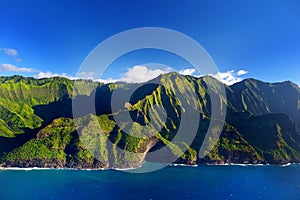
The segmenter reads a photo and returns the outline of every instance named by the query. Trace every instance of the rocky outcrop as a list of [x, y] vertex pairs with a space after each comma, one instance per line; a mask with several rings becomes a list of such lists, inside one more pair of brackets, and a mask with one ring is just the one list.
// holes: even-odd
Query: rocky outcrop
[[6, 161], [0, 164], [1, 167], [12, 167], [27, 168], [31, 168], [35, 167], [42, 168], [64, 168], [65, 166], [65, 162], [61, 160], [57, 159], [43, 159], [33, 158], [35, 159], [21, 160], [23, 159], [16, 161]]

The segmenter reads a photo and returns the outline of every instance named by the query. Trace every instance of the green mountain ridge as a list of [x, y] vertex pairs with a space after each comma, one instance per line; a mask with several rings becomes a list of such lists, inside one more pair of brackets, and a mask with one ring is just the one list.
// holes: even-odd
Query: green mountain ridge
[[[82, 168], [119, 168], [138, 167], [145, 161], [182, 163], [186, 164], [207, 163], [215, 164], [234, 163], [257, 164], [261, 163], [282, 164], [293, 162], [300, 163], [300, 88], [295, 84], [289, 81], [281, 83], [267, 83], [253, 79], [247, 79], [231, 86], [227, 86], [210, 76], [198, 78], [172, 73], [161, 75], [145, 84], [134, 84], [118, 83], [104, 84], [86, 80], [71, 80], [59, 77], [41, 79], [27, 78], [19, 76], [5, 77], [0, 77], [0, 165], [4, 167], [59, 167]], [[214, 143], [213, 133], [208, 139], [208, 148], [205, 156], [198, 156], [211, 122], [216, 122], [213, 129], [222, 131], [219, 139]], [[175, 140], [182, 126], [191, 127], [195, 127], [195, 138], [190, 138], [191, 133], [183, 133], [179, 140]], [[212, 97], [217, 105], [220, 115], [215, 118], [211, 118]], [[184, 121], [184, 117], [189, 111], [198, 113], [199, 120], [193, 119]], [[72, 104], [83, 108], [73, 117], [72, 109]], [[95, 97], [95, 112], [84, 107], [92, 102]], [[122, 120], [117, 123], [115, 119], [124, 119], [128, 112], [133, 122]], [[113, 109], [111, 107], [112, 97], [117, 94]], [[224, 126], [218, 123], [222, 117], [226, 118]], [[74, 125], [80, 126], [77, 131]], [[154, 152], [165, 152], [160, 155]]]

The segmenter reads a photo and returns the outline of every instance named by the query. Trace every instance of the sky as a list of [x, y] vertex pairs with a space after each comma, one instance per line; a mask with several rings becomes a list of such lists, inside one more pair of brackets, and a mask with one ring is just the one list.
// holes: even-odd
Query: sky
[[[290, 80], [300, 85], [300, 1], [294, 0], [237, 1], [231, 0], [194, 0], [184, 1], [180, 0], [124, 1], [119, 0], [101, 1], [65, 1], [61, 0], [45, 1], [32, 1], [0, 0], [0, 75], [15, 75], [32, 76], [38, 78], [54, 76], [63, 76], [71, 78], [78, 78], [78, 70], [82, 63], [89, 54], [99, 43], [116, 34], [131, 29], [143, 27], [161, 27], [178, 31], [192, 38], [201, 44], [215, 62], [219, 70], [219, 74], [211, 74], [227, 84], [232, 84], [246, 78], [254, 78], [269, 82], [278, 82]], [[191, 65], [177, 56], [167, 52], [149, 49], [132, 52], [122, 56], [110, 66], [103, 77], [91, 77], [108, 82], [121, 80], [128, 82], [141, 82], [160, 74], [175, 71], [189, 75], [199, 75]]]

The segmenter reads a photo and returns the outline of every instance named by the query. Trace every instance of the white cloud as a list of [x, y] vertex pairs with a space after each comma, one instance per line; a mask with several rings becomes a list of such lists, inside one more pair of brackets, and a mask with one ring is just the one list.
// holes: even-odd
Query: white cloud
[[14, 65], [7, 63], [3, 63], [5, 64], [0, 64], [0, 72], [12, 72], [27, 73], [31, 73], [36, 72], [36, 70], [32, 68], [20, 67], [18, 67]]
[[[37, 70], [33, 68], [20, 67], [7, 63], [3, 64], [0, 64], [0, 72], [11, 72], [35, 74], [33, 76], [38, 79], [42, 78], [46, 78], [58, 76], [63, 77], [74, 80], [79, 79], [89, 79], [100, 82], [105, 83], [111, 83], [120, 81], [130, 83], [140, 83], [148, 81], [155, 78], [159, 75], [175, 71], [172, 67], [167, 67], [162, 69], [156, 68], [158, 69], [151, 69], [146, 66], [135, 66], [128, 69], [125, 73], [120, 75], [120, 78], [97, 79], [95, 72], [81, 72], [76, 74], [76, 76], [71, 76], [65, 73], [54, 73], [50, 71], [43, 71]], [[214, 77], [220, 81], [228, 85], [232, 85], [233, 84], [241, 81], [243, 79], [239, 76], [243, 76], [249, 72], [243, 69], [236, 72], [232, 70], [225, 72], [220, 72], [216, 74], [209, 74]], [[187, 75], [193, 75], [196, 77], [200, 77], [200, 75], [195, 75], [196, 69], [189, 68], [185, 69], [179, 71], [180, 74]]]
[[76, 77], [69, 76], [65, 73], [60, 73], [62, 74], [57, 73], [53, 73], [49, 71], [44, 72], [40, 71], [39, 70], [38, 75], [37, 73], [34, 77], [39, 79], [43, 78], [58, 77], [64, 77], [70, 79], [76, 79]]
[[97, 79], [94, 81], [100, 82], [105, 84], [110, 83], [114, 83], [120, 81], [119, 79], [108, 78], [106, 79]]
[[23, 60], [20, 58], [15, 58], [16, 63], [17, 62], [21, 62]]
[[184, 69], [179, 71], [180, 74], [185, 75], [193, 75], [196, 71], [196, 69], [192, 68], [187, 68], [189, 69]]
[[239, 70], [237, 73], [238, 76], [244, 75], [248, 73], [248, 71], [241, 69], [243, 70]]
[[0, 48], [0, 51], [2, 51], [6, 54], [10, 56], [14, 56], [14, 57], [18, 55], [18, 51], [16, 49], [8, 48]]
[[61, 75], [60, 74], [49, 72], [51, 71], [46, 71], [48, 72], [40, 72], [36, 75], [34, 77], [39, 79], [42, 78], [47, 78], [57, 76]]
[[32, 75], [36, 78], [45, 78], [57, 76], [64, 77], [71, 79], [74, 79], [74, 77], [71, 77], [69, 76], [65, 73], [60, 74], [58, 73], [53, 73], [49, 71], [44, 72], [39, 70], [33, 69], [35, 68], [20, 67], [7, 63], [3, 63], [5, 64], [0, 64], [0, 72], [8, 72], [19, 73], [34, 74]]
[[[95, 72], [81, 72], [77, 73], [75, 77], [65, 75], [64, 77], [75, 80], [78, 79], [89, 79], [100, 82], [107, 84], [106, 83], [124, 82], [131, 83], [140, 83], [148, 81], [155, 78], [161, 74], [168, 73], [174, 71], [171, 67], [167, 67], [164, 69], [150, 69], [146, 66], [135, 66], [131, 68], [130, 68], [124, 73], [120, 75], [120, 78], [105, 78], [107, 79], [98, 78]], [[49, 72], [45, 75], [42, 71], [38, 77], [50, 77], [54, 75], [57, 76], [61, 76], [60, 74], [56, 74], [56, 73], [53, 74]]]
[[126, 82], [129, 83], [140, 83], [148, 81], [154, 78], [155, 78], [161, 74], [168, 73], [172, 71], [173, 71], [172, 68], [169, 67], [165, 69], [150, 69], [145, 66], [135, 66], [131, 68], [125, 73], [124, 73], [120, 79], [120, 81]]
[[119, 81], [119, 79], [107, 78], [109, 79], [96, 79], [95, 77], [95, 73], [93, 72], [81, 72], [76, 74], [76, 76], [71, 76], [65, 73], [55, 73], [48, 71], [44, 72], [40, 71], [39, 73], [34, 76], [35, 78], [39, 79], [43, 78], [58, 77], [63, 77], [67, 78], [71, 80], [86, 79], [90, 79], [94, 81], [100, 82], [105, 84], [109, 83], [113, 83]]
[[76, 77], [71, 77], [69, 76], [70, 79], [75, 79], [73, 80], [80, 79], [89, 79], [99, 82], [107, 84], [108, 83], [113, 83], [119, 81], [119, 79], [115, 79], [111, 78], [104, 79], [98, 78], [98, 80], [95, 72], [80, 72], [76, 74]]
[[242, 78], [240, 76], [244, 75], [248, 73], [248, 71], [243, 70], [239, 70], [237, 73], [233, 70], [229, 70], [231, 71], [223, 72], [218, 72], [217, 74], [213, 75], [212, 76], [222, 82], [228, 85], [231, 85], [238, 82], [242, 81]]
[[8, 72], [19, 73], [34, 74], [32, 75], [36, 78], [45, 78], [57, 76], [65, 77], [71, 79], [75, 78], [73, 77], [68, 76], [66, 73], [58, 74], [60, 73], [53, 73], [49, 71], [44, 72], [39, 70], [33, 69], [35, 68], [20, 67], [7, 63], [3, 63], [5, 64], [0, 64], [0, 72]]
[[96, 73], [94, 72], [78, 72], [76, 75], [76, 79], [92, 79], [92, 80], [96, 79]]
[[[91, 72], [82, 72], [78, 74], [77, 73], [76, 79], [80, 78], [91, 79], [95, 81], [97, 81], [105, 83], [111, 83], [121, 81], [129, 83], [140, 83], [148, 81], [154, 78], [155, 78], [161, 74], [168, 73], [176, 70], [170, 67], [166, 67], [165, 69], [149, 69], [149, 67], [145, 66], [135, 66], [131, 68], [129, 68], [124, 74], [123, 73], [119, 79], [110, 78], [106, 79], [97, 79], [95, 78], [95, 74]], [[242, 69], [236, 72], [232, 70], [225, 72], [220, 72], [216, 74], [213, 75], [209, 74], [214, 77], [220, 81], [228, 85], [231, 85], [238, 82], [242, 81], [241, 75], [242, 76], [248, 73], [248, 71]], [[201, 77], [201, 75], [195, 75], [197, 71], [195, 70], [197, 69], [189, 68], [188, 69], [184, 69], [179, 71], [180, 74], [185, 75], [192, 75], [196, 77]]]

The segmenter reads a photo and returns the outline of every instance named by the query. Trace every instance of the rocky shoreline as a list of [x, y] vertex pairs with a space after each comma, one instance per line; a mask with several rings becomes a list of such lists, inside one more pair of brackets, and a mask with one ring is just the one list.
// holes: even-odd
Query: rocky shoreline
[[[84, 162], [76, 163], [67, 163], [63, 161], [56, 159], [34, 159], [30, 160], [22, 160], [15, 162], [8, 161], [0, 164], [0, 169], [10, 169], [14, 168], [21, 169], [32, 169], [36, 168], [41, 169], [65, 169], [88, 170], [95, 170], [114, 169], [123, 170], [134, 169], [138, 168], [142, 166], [142, 164], [137, 165], [132, 163], [124, 165], [109, 167], [111, 166], [103, 164], [99, 161], [95, 160], [96, 161], [92, 164]], [[257, 166], [270, 165], [285, 166], [291, 164], [300, 164], [296, 162], [273, 163], [261, 162], [243, 162], [239, 163], [235, 162], [213, 161], [207, 162], [202, 161], [202, 162], [193, 163], [189, 163], [179, 162], [171, 163], [170, 166], [192, 166], [190, 167], [201, 165], [225, 165]]]

